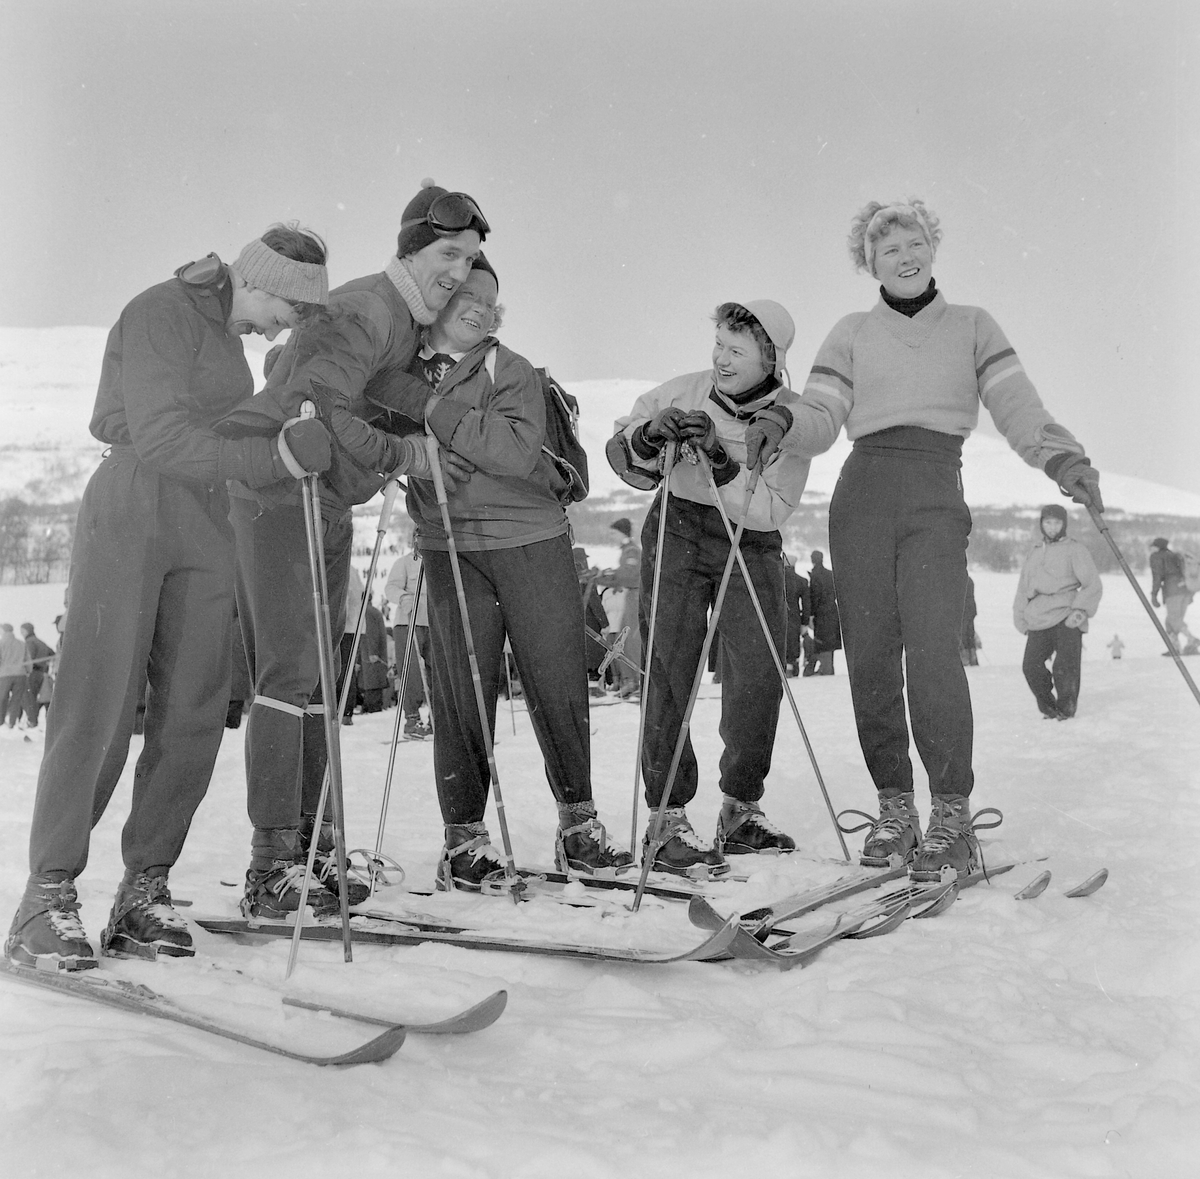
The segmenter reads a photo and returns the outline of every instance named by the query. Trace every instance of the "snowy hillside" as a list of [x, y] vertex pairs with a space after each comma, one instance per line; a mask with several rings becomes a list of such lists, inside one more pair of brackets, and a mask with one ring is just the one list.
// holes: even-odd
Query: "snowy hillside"
[[[1174, 665], [1141, 641], [1149, 626], [1132, 595], [1110, 579], [1089, 647], [1078, 718], [1066, 724], [1041, 721], [1012, 656], [1019, 641], [1006, 617], [1015, 577], [984, 574], [979, 580], [984, 665], [970, 672], [976, 719], [976, 805], [1001, 807], [1005, 825], [983, 837], [988, 863], [1020, 862], [1013, 871], [965, 893], [941, 918], [906, 922], [890, 936], [832, 945], [810, 967], [785, 973], [745, 962], [659, 966], [580, 963], [435, 945], [392, 949], [358, 945], [348, 966], [338, 946], [305, 944], [293, 980], [283, 983], [286, 942], [238, 945], [198, 930], [196, 959], [105, 966], [262, 1037], [305, 1051], [341, 1051], [369, 1032], [279, 1005], [282, 991], [403, 1019], [437, 1019], [504, 987], [509, 1007], [493, 1028], [463, 1037], [411, 1037], [386, 1064], [320, 1071], [181, 1028], [33, 990], [0, 977], [0, 1125], [5, 1175], [171, 1176], [180, 1179], [252, 1176], [485, 1179], [892, 1179], [1179, 1179], [1193, 1173], [1200, 1142], [1200, 967], [1189, 842], [1200, 752], [1197, 709]], [[525, 936], [661, 949], [699, 943], [681, 904], [648, 899], [637, 916], [609, 898], [588, 909], [386, 891], [379, 903]], [[845, 870], [796, 727], [785, 707], [764, 805], [801, 842], [801, 854], [750, 864], [751, 882], [716, 887], [712, 903], [726, 913], [838, 878]], [[171, 880], [185, 915], [232, 915], [249, 848], [241, 732], [226, 732], [213, 781]], [[528, 867], [549, 865], [555, 818], [527, 714], [500, 708], [497, 756], [517, 860]], [[835, 807], [872, 805], [840, 657], [836, 677], [790, 681]], [[429, 743], [404, 743], [399, 750], [384, 850], [404, 863], [412, 889], [429, 888], [441, 837]], [[0, 920], [7, 920], [21, 890], [40, 744], [0, 735]], [[592, 711], [593, 780], [600, 813], [616, 840], [628, 841], [637, 709], [627, 703]], [[382, 713], [343, 729], [349, 846], [374, 846], [394, 713]], [[119, 844], [141, 741], [135, 737], [126, 774], [95, 834], [81, 890], [85, 928], [98, 938], [121, 870]], [[706, 684], [692, 725], [702, 782], [689, 814], [706, 837], [717, 815], [718, 689]], [[0, 587], [0, 614], [52, 615], [58, 587]], [[1104, 865], [1112, 878], [1094, 897], [1072, 901], [1062, 893]], [[1104, 658], [1102, 643], [1113, 629], [1132, 643], [1121, 663]], [[1036, 901], [1012, 896], [1045, 869], [1054, 879]]]
[[[0, 328], [0, 470], [0, 496], [32, 489], [38, 498], [62, 501], [79, 496], [102, 448], [87, 432], [107, 331], [99, 328], [63, 327], [46, 329]], [[964, 489], [970, 506], [1036, 506], [1054, 496], [1045, 476], [1022, 463], [1002, 440], [976, 431], [964, 448]], [[627, 413], [638, 395], [655, 385], [654, 381], [596, 380], [567, 383], [580, 402], [583, 440], [591, 458], [592, 495], [601, 496], [625, 489], [604, 460], [604, 445], [617, 418]], [[1106, 506], [1129, 513], [1200, 517], [1200, 496], [1145, 480], [1102, 472]], [[850, 447], [842, 437], [831, 451], [813, 461], [805, 499], [827, 500]], [[267, 346], [260, 338], [245, 341], [252, 369], [257, 375]], [[1086, 423], [1073, 421], [1070, 425], [1086, 440]]]

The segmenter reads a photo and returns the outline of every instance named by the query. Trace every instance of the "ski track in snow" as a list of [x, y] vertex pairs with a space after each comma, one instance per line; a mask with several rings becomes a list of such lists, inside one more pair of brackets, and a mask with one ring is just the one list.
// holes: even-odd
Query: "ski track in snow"
[[[443, 946], [357, 947], [348, 966], [338, 944], [304, 943], [294, 979], [284, 986], [285, 940], [245, 946], [196, 930], [196, 960], [119, 964], [120, 971], [193, 1007], [299, 1049], [335, 1052], [369, 1036], [372, 1030], [279, 1005], [283, 989], [405, 1019], [436, 1019], [507, 987], [510, 1005], [494, 1027], [465, 1037], [410, 1037], [385, 1065], [318, 1071], [193, 1031], [0, 981], [0, 1119], [5, 1173], [186, 1176], [329, 1173], [531, 1179], [685, 1176], [1053, 1178], [1193, 1175], [1199, 1090], [1200, 968], [1187, 820], [1200, 776], [1200, 715], [1173, 663], [1156, 655], [1156, 637], [1128, 588], [1112, 578], [1087, 644], [1079, 718], [1064, 724], [1042, 722], [1018, 669], [1022, 641], [1007, 620], [1016, 575], [976, 574], [986, 665], [970, 671], [976, 717], [976, 805], [1003, 808], [1005, 825], [982, 836], [991, 863], [1047, 857], [966, 892], [941, 918], [907, 922], [890, 936], [832, 946], [809, 967], [784, 973], [743, 963], [650, 966], [577, 963]], [[806, 854], [758, 863], [751, 883], [716, 889], [717, 908], [750, 907], [841, 875], [840, 854], [786, 701], [765, 806]], [[682, 906], [648, 898], [638, 916], [604, 893], [593, 910], [455, 896], [412, 897], [412, 908], [454, 919], [481, 917], [492, 931], [664, 949], [699, 942]], [[195, 902], [184, 915], [233, 915], [248, 857], [241, 732], [226, 732], [212, 785], [171, 880], [175, 895]], [[527, 715], [500, 702], [497, 755], [517, 860], [528, 867], [550, 865], [555, 816]], [[856, 741], [842, 656], [835, 677], [790, 681], [835, 805], [869, 808], [873, 797]], [[401, 860], [413, 887], [429, 887], [442, 834], [432, 781], [432, 743], [401, 744], [384, 849]], [[0, 739], [0, 895], [14, 908], [22, 885], [40, 745]], [[637, 709], [625, 704], [592, 711], [594, 782], [600, 813], [619, 843], [627, 841]], [[349, 847], [374, 845], [393, 712], [343, 728]], [[140, 739], [135, 737], [125, 777], [93, 838], [91, 862], [80, 882], [85, 927], [97, 940], [121, 871], [119, 844]], [[705, 835], [716, 821], [717, 687], [704, 687], [692, 731], [704, 773], [690, 816]], [[2, 587], [0, 617], [55, 614], [62, 587]], [[1103, 865], [1112, 871], [1108, 885], [1086, 900], [1061, 895]], [[1048, 867], [1054, 880], [1040, 899], [1016, 902], [1012, 893]], [[1116, 629], [1130, 646], [1118, 664], [1102, 648]], [[919, 767], [918, 803], [929, 807]], [[394, 889], [379, 904], [400, 906]]]

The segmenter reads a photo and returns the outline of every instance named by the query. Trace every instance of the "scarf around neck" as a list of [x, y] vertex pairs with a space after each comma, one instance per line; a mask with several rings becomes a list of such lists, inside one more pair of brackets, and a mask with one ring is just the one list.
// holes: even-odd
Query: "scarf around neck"
[[384, 272], [404, 299], [415, 321], [424, 326], [432, 325], [437, 320], [437, 313], [428, 308], [408, 265], [404, 260], [392, 255], [385, 267]]

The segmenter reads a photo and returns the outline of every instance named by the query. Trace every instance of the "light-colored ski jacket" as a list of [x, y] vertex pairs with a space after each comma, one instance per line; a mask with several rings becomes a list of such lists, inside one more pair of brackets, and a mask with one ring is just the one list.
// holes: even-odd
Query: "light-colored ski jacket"
[[[1022, 568], [1014, 600], [1013, 611], [1014, 624], [1020, 633], [1048, 629], [1063, 621], [1073, 610], [1083, 610], [1089, 619], [1095, 614], [1102, 596], [1103, 587], [1094, 563], [1086, 547], [1074, 539], [1064, 536], [1052, 542], [1043, 541], [1029, 553]], [[1086, 632], [1086, 621], [1079, 629]]]

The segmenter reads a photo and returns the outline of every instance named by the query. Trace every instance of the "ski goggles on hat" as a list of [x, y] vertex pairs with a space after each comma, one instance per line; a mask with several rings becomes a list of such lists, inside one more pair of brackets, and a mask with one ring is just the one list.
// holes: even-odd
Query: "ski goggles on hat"
[[434, 233], [442, 237], [453, 236], [470, 229], [475, 229], [483, 237], [490, 233], [490, 226], [476, 202], [466, 193], [454, 192], [440, 195], [433, 201], [424, 217], [402, 222], [401, 231], [416, 225], [427, 224]]

